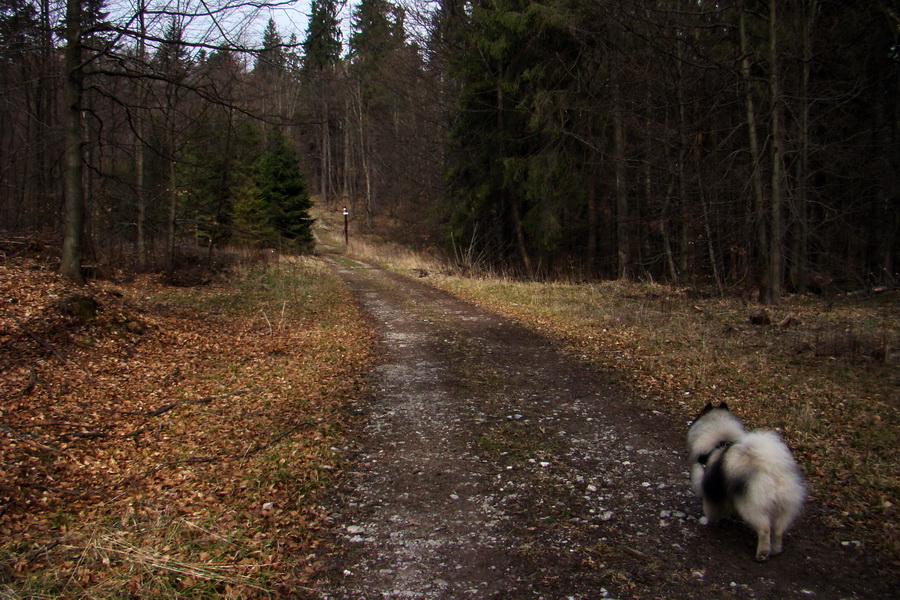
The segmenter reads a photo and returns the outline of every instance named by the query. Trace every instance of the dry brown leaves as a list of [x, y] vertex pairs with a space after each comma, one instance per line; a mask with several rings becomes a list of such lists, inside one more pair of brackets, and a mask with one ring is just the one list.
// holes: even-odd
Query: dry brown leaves
[[[371, 334], [341, 286], [309, 264], [284, 267], [301, 274], [312, 290], [277, 298], [257, 295], [234, 310], [197, 311], [205, 295], [241, 294], [233, 289], [174, 290], [147, 276], [127, 284], [100, 282], [79, 289], [24, 258], [0, 266], [0, 589], [78, 597], [160, 596], [210, 593], [225, 597], [253, 597], [300, 589], [315, 564], [316, 533], [322, 518], [314, 497], [339, 465], [334, 446], [340, 437], [347, 401], [359, 395], [371, 350]], [[96, 316], [79, 315], [68, 300], [87, 295], [97, 302]]]

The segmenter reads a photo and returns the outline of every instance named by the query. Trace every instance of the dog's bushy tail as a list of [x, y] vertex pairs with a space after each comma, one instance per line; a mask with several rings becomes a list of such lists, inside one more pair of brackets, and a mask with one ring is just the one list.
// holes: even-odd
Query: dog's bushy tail
[[724, 464], [728, 479], [737, 487], [736, 492], [750, 495], [749, 501], [757, 510], [773, 515], [777, 513], [791, 521], [799, 513], [806, 496], [806, 490], [801, 473], [789, 449], [777, 433], [770, 431], [754, 431], [746, 435], [729, 449]]

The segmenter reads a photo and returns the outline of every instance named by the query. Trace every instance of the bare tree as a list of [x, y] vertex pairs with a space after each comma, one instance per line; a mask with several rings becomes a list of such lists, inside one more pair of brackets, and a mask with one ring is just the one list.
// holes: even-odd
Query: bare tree
[[[254, 52], [258, 49], [243, 42], [244, 35], [261, 8], [287, 4], [283, 1], [264, 3], [247, 1], [221, 0], [217, 3], [161, 0], [157, 3], [139, 2], [136, 6], [120, 5], [114, 6], [116, 18], [95, 22], [85, 21], [81, 0], [68, 0], [66, 6], [66, 47], [65, 51], [66, 103], [65, 204], [61, 272], [64, 277], [79, 283], [83, 282], [81, 267], [84, 244], [85, 199], [83, 186], [84, 174], [84, 140], [82, 120], [85, 85], [88, 80], [93, 90], [108, 94], [97, 81], [110, 77], [139, 78], [169, 82], [173, 86], [188, 87], [189, 83], [167, 79], [167, 74], [150, 68], [144, 59], [146, 44], [160, 45], [167, 42], [163, 27], [167, 19], [181, 19], [183, 28], [190, 28], [193, 37], [183, 43], [195, 49], [215, 49], [226, 47], [239, 51]], [[138, 245], [139, 262], [145, 262], [146, 245], [144, 229], [146, 200], [146, 183], [143, 178], [143, 147], [136, 158], [138, 210]], [[133, 40], [138, 46], [138, 61], [129, 61], [120, 51], [126, 40]], [[226, 101], [209, 88], [193, 87], [192, 91], [208, 101]], [[117, 97], [113, 100], [132, 112], [136, 108], [125, 98]], [[141, 124], [136, 126], [135, 137], [144, 137]], [[169, 181], [174, 185], [174, 170]], [[141, 118], [135, 118], [133, 123], [141, 123]], [[146, 22], [147, 17], [151, 18], [152, 26]]]

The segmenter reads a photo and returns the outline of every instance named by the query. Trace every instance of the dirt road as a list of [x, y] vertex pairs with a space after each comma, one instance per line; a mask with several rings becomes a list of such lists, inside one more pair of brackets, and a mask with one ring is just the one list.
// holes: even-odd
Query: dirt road
[[417, 599], [770, 598], [888, 598], [898, 585], [859, 546], [834, 539], [821, 523], [815, 498], [786, 542], [785, 553], [761, 565], [753, 562], [754, 534], [738, 522], [708, 528], [699, 524], [700, 504], [689, 492], [683, 439], [687, 424], [648, 408], [605, 380], [605, 376], [538, 335], [510, 321], [482, 311], [412, 279], [343, 260], [334, 264], [380, 332], [381, 361], [373, 374], [373, 395], [362, 405], [350, 452], [354, 467], [330, 500], [335, 534], [315, 595], [323, 599], [413, 598]]

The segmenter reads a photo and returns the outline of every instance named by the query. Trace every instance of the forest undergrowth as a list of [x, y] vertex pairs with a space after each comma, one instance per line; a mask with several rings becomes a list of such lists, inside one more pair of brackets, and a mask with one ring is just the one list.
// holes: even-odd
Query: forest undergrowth
[[765, 307], [738, 297], [721, 297], [686, 287], [619, 281], [583, 283], [534, 283], [491, 274], [459, 276], [457, 265], [434, 257], [357, 236], [347, 249], [350, 254], [414, 276], [488, 309], [520, 321], [569, 347], [573, 353], [599, 366], [634, 392], [647, 409], [671, 414], [684, 421], [684, 430], [707, 402], [725, 402], [752, 428], [775, 429], [787, 440], [808, 480], [810, 491], [809, 511], [819, 513], [834, 533], [836, 543], [875, 550], [900, 565], [900, 405], [900, 292], [888, 291], [868, 296], [788, 296], [779, 304]]
[[315, 500], [341, 466], [337, 448], [345, 421], [347, 400], [358, 395], [371, 353], [372, 336], [345, 289], [319, 260], [297, 257], [235, 270], [205, 286], [177, 287], [154, 274], [92, 283], [82, 288], [66, 283], [42, 260], [22, 255], [0, 261], [0, 527], [0, 598], [53, 597], [79, 598], [264, 597], [302, 590], [316, 565], [323, 515]]

